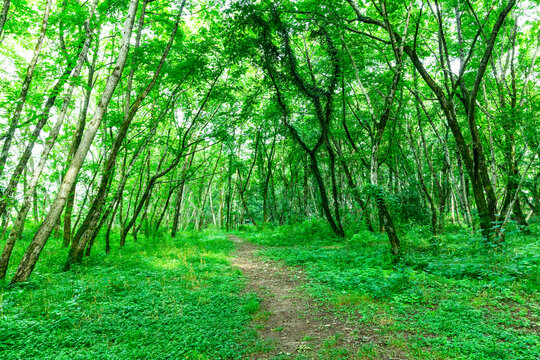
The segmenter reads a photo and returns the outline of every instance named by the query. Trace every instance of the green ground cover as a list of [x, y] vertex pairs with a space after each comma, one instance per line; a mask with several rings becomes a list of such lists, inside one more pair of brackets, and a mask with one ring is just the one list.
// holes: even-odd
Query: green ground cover
[[539, 282], [540, 244], [538, 235], [524, 236], [515, 233], [508, 236], [506, 244], [499, 250], [487, 251], [477, 238], [469, 232], [457, 229], [441, 238], [432, 239], [426, 230], [414, 227], [402, 236], [405, 255], [398, 264], [392, 263], [386, 236], [362, 231], [344, 241], [337, 240], [323, 222], [309, 221], [300, 226], [289, 226], [258, 232], [243, 231], [242, 235], [255, 243], [268, 246], [261, 254], [270, 258], [284, 261], [287, 265], [305, 268], [309, 281], [305, 289], [322, 304], [332, 304], [335, 311], [353, 326], [359, 337], [367, 339], [384, 339], [382, 345], [367, 341], [359, 353], [361, 358], [380, 358], [385, 343], [401, 350], [411, 358], [420, 359], [537, 359], [540, 352], [539, 320], [540, 310]]
[[[59, 271], [67, 253], [61, 246], [62, 239], [51, 239], [29, 283], [22, 286], [0, 286], [0, 359], [234, 359], [241, 358], [246, 347], [254, 341], [256, 334], [246, 331], [256, 299], [244, 292], [244, 279], [238, 271], [230, 267], [227, 259], [234, 247], [223, 234], [205, 232], [181, 234], [174, 240], [165, 235], [147, 239], [140, 236], [138, 242], [128, 241], [123, 250], [113, 249], [110, 255], [105, 256], [102, 249], [96, 249], [84, 265], [66, 273]], [[17, 253], [13, 260], [17, 262], [21, 255]]]
[[[386, 347], [393, 347], [411, 359], [536, 359], [540, 349], [539, 323], [540, 297], [539, 279], [540, 247], [537, 235], [525, 236], [515, 233], [508, 236], [507, 242], [501, 249], [489, 251], [470, 233], [457, 229], [440, 238], [432, 239], [424, 229], [415, 227], [402, 234], [405, 255], [399, 263], [393, 264], [385, 236], [362, 231], [344, 240], [336, 239], [323, 222], [310, 221], [294, 226], [286, 226], [258, 231], [247, 228], [237, 234], [262, 246], [261, 255], [303, 269], [307, 275], [306, 292], [322, 306], [328, 307], [349, 324], [362, 344], [357, 356], [327, 340], [319, 353], [321, 359], [382, 358]], [[66, 274], [60, 270], [68, 251], [61, 248], [61, 239], [52, 237], [29, 283], [12, 287], [0, 284], [0, 359], [240, 359], [270, 350], [268, 343], [257, 338], [251, 319], [259, 314], [259, 299], [246, 291], [245, 279], [228, 262], [235, 246], [222, 232], [184, 232], [172, 240], [167, 234], [154, 234], [150, 239], [140, 235], [138, 243], [129, 239], [124, 249], [113, 249], [110, 255], [104, 255], [99, 243], [90, 258]], [[28, 229], [12, 260], [17, 263], [32, 231]], [[290, 359], [285, 354], [275, 359]]]

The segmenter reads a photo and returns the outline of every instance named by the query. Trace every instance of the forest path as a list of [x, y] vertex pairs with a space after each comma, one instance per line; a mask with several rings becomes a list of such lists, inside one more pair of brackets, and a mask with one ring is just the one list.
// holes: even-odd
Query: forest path
[[334, 315], [316, 305], [300, 287], [307, 282], [301, 270], [286, 268], [277, 262], [259, 257], [257, 253], [262, 248], [233, 235], [228, 235], [229, 239], [237, 244], [237, 250], [231, 265], [241, 270], [248, 282], [248, 292], [254, 292], [262, 300], [260, 308], [253, 321], [254, 327], [258, 332], [260, 339], [273, 345], [270, 352], [253, 354], [250, 359], [310, 359], [327, 358], [328, 352], [338, 355], [335, 359], [356, 359], [354, 349], [358, 344], [353, 337], [352, 330], [341, 320]]

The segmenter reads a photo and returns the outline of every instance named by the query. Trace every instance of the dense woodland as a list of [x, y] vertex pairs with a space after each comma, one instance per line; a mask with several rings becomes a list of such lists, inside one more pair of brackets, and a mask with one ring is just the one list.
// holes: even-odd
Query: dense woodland
[[[391, 267], [404, 262], [416, 243], [442, 247], [453, 233], [464, 237], [463, 245], [478, 248], [479, 256], [496, 257], [514, 248], [513, 238], [528, 247], [538, 245], [540, 200], [540, 4], [536, 1], [496, 0], [424, 0], [420, 1], [296, 0], [273, 1], [223, 0], [194, 1], [188, 0], [3, 0], [0, 15], [0, 224], [1, 240], [0, 278], [8, 284], [26, 283], [40, 261], [60, 274], [87, 260], [96, 265], [135, 242], [181, 237], [207, 229], [272, 233], [273, 229], [303, 227], [314, 233], [320, 231], [339, 243], [370, 236], [385, 242], [381, 250]], [[43, 249], [53, 249], [54, 261], [47, 260]]]

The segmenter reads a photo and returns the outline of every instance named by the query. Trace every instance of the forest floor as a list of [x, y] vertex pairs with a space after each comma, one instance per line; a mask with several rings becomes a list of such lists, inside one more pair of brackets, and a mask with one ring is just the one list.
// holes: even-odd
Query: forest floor
[[353, 333], [353, 329], [333, 314], [325, 309], [317, 306], [301, 288], [306, 282], [304, 275], [300, 269], [287, 268], [275, 261], [264, 259], [257, 255], [262, 248], [234, 235], [229, 235], [229, 239], [237, 245], [237, 250], [232, 260], [232, 265], [241, 270], [246, 279], [248, 289], [256, 293], [261, 302], [261, 306], [258, 312], [254, 317], [253, 324], [261, 339], [266, 340], [270, 346], [266, 353], [252, 354], [252, 358], [262, 359], [285, 358], [293, 357], [298, 358], [314, 359], [319, 357], [326, 358], [324, 354], [330, 352], [344, 356], [354, 353], [355, 345], [359, 338], [358, 334]]
[[[249, 244], [233, 237], [237, 245], [236, 259], [240, 258], [249, 291], [256, 291], [261, 301], [262, 311], [268, 311], [268, 325], [254, 323], [259, 331], [259, 337], [274, 338], [275, 350], [266, 354], [286, 353], [271, 359], [507, 359], [536, 359], [540, 345], [540, 328], [538, 288], [539, 265], [538, 237], [524, 237], [514, 233], [501, 252], [486, 251], [478, 240], [467, 231], [457, 230], [438, 240], [432, 240], [417, 228], [413, 228], [402, 238], [406, 254], [397, 264], [392, 262], [384, 235], [361, 232], [344, 241], [334, 237], [317, 224], [307, 223], [300, 226], [288, 226], [260, 231], [246, 230], [235, 233]], [[288, 324], [288, 318], [318, 319], [306, 328]], [[273, 284], [269, 296], [257, 289], [267, 287], [266, 282]], [[291, 345], [278, 337], [290, 326], [291, 330], [284, 334]], [[311, 342], [303, 341], [302, 331], [315, 333], [307, 337]], [[286, 297], [290, 288], [292, 301], [284, 301], [279, 297]], [[281, 307], [287, 307], [286, 316], [280, 315]], [[272, 335], [272, 329], [283, 330]], [[317, 334], [321, 325], [326, 328]]]
[[256, 329], [260, 339], [269, 345], [265, 352], [253, 352], [249, 358], [256, 359], [357, 359], [358, 348], [365, 342], [382, 345], [378, 359], [406, 359], [406, 355], [399, 349], [384, 345], [387, 340], [376, 335], [374, 331], [367, 326], [360, 328], [354, 328], [330, 309], [330, 304], [323, 306], [307, 294], [304, 288], [307, 283], [304, 272], [300, 268], [286, 267], [282, 263], [262, 257], [258, 254], [266, 247], [259, 245], [255, 245], [237, 236], [229, 234], [228, 238], [236, 244], [236, 251], [231, 263], [235, 267], [241, 270], [246, 279], [247, 288], [251, 292], [255, 292], [260, 300], [260, 308], [253, 318], [252, 326]]
[[[497, 252], [488, 252], [468, 231], [456, 230], [437, 243], [415, 228], [403, 236], [404, 257], [399, 264], [392, 263], [384, 235], [360, 232], [346, 239], [335, 239], [324, 225], [311, 222], [298, 225], [239, 231], [229, 234], [219, 231], [185, 231], [173, 239], [162, 231], [140, 236], [137, 242], [130, 237], [123, 248], [116, 247], [106, 256], [101, 238], [91, 256], [67, 273], [60, 270], [69, 250], [62, 247], [62, 236], [51, 237], [29, 282], [15, 287], [0, 283], [0, 359], [80, 360], [109, 359], [149, 359], [237, 360], [246, 359], [299, 360], [405, 359], [432, 360], [538, 359], [540, 344], [540, 241], [537, 235], [526, 237], [516, 234], [509, 238], [505, 247]], [[8, 280], [12, 275], [35, 230], [29, 226], [15, 250]], [[118, 244], [119, 234], [114, 232], [111, 243]]]

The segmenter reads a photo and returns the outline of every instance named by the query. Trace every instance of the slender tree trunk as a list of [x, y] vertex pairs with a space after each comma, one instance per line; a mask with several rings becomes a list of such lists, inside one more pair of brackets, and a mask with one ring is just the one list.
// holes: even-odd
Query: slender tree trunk
[[[78, 148], [86, 125], [86, 120], [90, 101], [91, 93], [93, 88], [95, 68], [96, 64], [99, 45], [99, 34], [96, 43], [96, 50], [90, 66], [88, 70], [87, 87], [81, 111], [81, 115], [71, 147], [68, 161], [70, 161]], [[69, 194], [65, 209], [64, 218], [64, 229], [63, 246], [68, 247], [71, 240], [71, 219], [75, 200], [76, 188], [77, 183], [75, 182], [72, 189]]]
[[367, 203], [362, 198], [359, 189], [355, 183], [347, 162], [344, 160], [342, 152], [341, 147], [336, 144], [336, 148], [338, 149], [338, 154], [340, 157], [340, 161], [345, 177], [346, 182], [348, 186], [351, 190], [354, 198], [358, 205], [362, 211], [362, 216], [367, 229], [371, 232], [374, 232], [374, 229], [371, 220], [367, 211]]
[[[277, 131], [275, 131], [270, 152], [271, 153], [267, 156], [266, 175], [264, 179], [263, 188], [262, 195], [263, 193], [263, 228], [268, 221], [269, 217], [269, 204], [268, 197], [270, 180], [272, 176], [273, 169], [273, 162], [275, 153], [275, 149], [277, 136]], [[307, 179], [307, 173], [306, 176]]]
[[[417, 150], [416, 149], [416, 143], [414, 139], [412, 134], [412, 130], [409, 124], [407, 124], [408, 132], [409, 136], [408, 138], [415, 160], [418, 178], [420, 182], [422, 190], [426, 197], [430, 206], [431, 214], [431, 223], [432, 235], [435, 236], [437, 235], [439, 227], [438, 228], [437, 209], [433, 197], [427, 187], [422, 170], [423, 167]], [[422, 131], [422, 129], [419, 130]]]
[[[470, 177], [474, 196], [479, 215], [483, 239], [487, 242], [492, 242], [494, 233], [492, 226], [498, 221], [496, 193], [487, 168], [479, 129], [476, 120], [477, 95], [493, 51], [498, 34], [506, 19], [516, 2], [515, 0], [509, 0], [498, 16], [486, 41], [485, 49], [476, 71], [476, 75], [471, 91], [466, 90], [462, 78], [466, 64], [462, 62], [459, 78], [455, 80], [462, 90], [462, 101], [467, 117], [467, 122], [472, 143], [472, 152], [466, 141], [457, 117], [453, 94], [445, 94], [443, 89], [428, 72], [416, 52], [416, 48], [408, 45], [402, 47], [424, 80], [436, 96], [439, 102], [455, 140], [460, 154]], [[384, 22], [362, 15], [352, 0], [347, 0], [357, 15], [357, 20], [364, 23], [373, 24], [387, 31], [390, 37], [402, 42], [402, 37], [396, 33], [387, 20]], [[446, 49], [442, 32], [442, 21], [439, 17], [439, 47]], [[455, 89], [454, 84], [445, 83], [447, 89], [451, 86]], [[445, 79], [448, 79], [447, 72], [443, 71]], [[453, 83], [454, 77], [450, 75]], [[480, 35], [480, 30], [476, 35]], [[450, 60], [446, 59], [447, 64]]]
[[176, 237], [176, 234], [178, 230], [180, 213], [182, 205], [183, 196], [184, 188], [184, 182], [185, 181], [181, 180], [180, 185], [177, 192], [176, 198], [175, 211], [174, 209], [173, 222], [171, 232], [171, 237]]
[[105, 237], [105, 244], [106, 242], [105, 249], [105, 253], [108, 254], [110, 253], [110, 234], [114, 223], [115, 217], [117, 213], [118, 206], [117, 204], [114, 208], [113, 212], [109, 221], [108, 224]]
[[173, 218], [173, 222], [171, 232], [171, 237], [175, 237], [179, 227], [179, 223], [182, 205], [183, 205], [183, 197], [184, 191], [187, 172], [190, 170], [196, 151], [196, 144], [192, 148], [192, 153], [190, 157], [185, 161], [180, 172], [180, 177], [179, 181], [180, 181], [179, 187], [177, 192], [175, 208]]
[[208, 183], [207, 189], [203, 198], [202, 202], [200, 215], [199, 220], [199, 224], [198, 231], [202, 230], [203, 225], [204, 221], [204, 209], [206, 204], [206, 200], [208, 196], [208, 195], [211, 191], [212, 182], [217, 170], [218, 165], [221, 158], [223, 143], [220, 148], [218, 157], [215, 163], [215, 165]]
[[146, 186], [143, 194], [138, 204], [135, 208], [132, 216], [121, 233], [121, 244], [125, 244], [125, 240], [128, 233], [134, 225], [138, 216], [145, 205], [149, 199], [151, 193], [157, 180], [158, 179], [164, 176], [172, 170], [178, 163], [183, 155], [183, 152], [180, 152], [173, 161], [168, 168], [156, 174], [149, 179]]
[[[17, 218], [14, 223], [0, 259], [0, 280], [5, 277], [11, 254], [15, 243], [22, 233], [27, 215], [30, 209], [32, 198], [34, 206], [34, 218], [38, 222], [37, 197], [36, 190], [38, 181], [44, 167], [49, 154], [55, 142], [65, 118], [74, 88], [76, 82], [72, 82], [66, 92], [61, 110], [56, 122], [51, 131], [42, 151], [39, 163], [33, 172], [32, 178], [25, 192], [23, 203], [19, 211]], [[96, 8], [97, 1], [94, 1], [90, 14], [86, 23], [86, 38], [76, 66], [72, 75], [73, 79], [78, 78], [91, 41], [91, 31], [88, 26]], [[31, 160], [32, 168], [34, 167]]]
[[[14, 194], [19, 183], [20, 177], [23, 171], [26, 167], [37, 139], [41, 133], [42, 128], [47, 122], [50, 116], [50, 112], [59, 94], [68, 78], [75, 64], [72, 60], [67, 66], [64, 72], [54, 85], [50, 93], [48, 98], [31, 135], [30, 140], [27, 144], [24, 151], [17, 164], [7, 186], [4, 191], [2, 199], [0, 201], [0, 216], [6, 213], [7, 203]], [[78, 55], [82, 54], [83, 48]], [[89, 41], [85, 43], [89, 46]]]
[[326, 144], [327, 151], [329, 155], [330, 174], [332, 187], [332, 192], [334, 207], [334, 215], [336, 220], [336, 224], [340, 236], [345, 237], [345, 234], [341, 220], [340, 210], [340, 206], [338, 190], [337, 185], [335, 165], [336, 160], [335, 159], [335, 154], [332, 148], [329, 140], [327, 135], [325, 142]]
[[180, 183], [175, 186], [171, 187], [171, 188], [168, 193], [166, 200], [160, 215], [157, 222], [156, 223], [155, 228], [156, 232], [159, 228], [166, 214], [169, 207], [170, 201], [172, 197], [172, 196], [179, 187], [181, 183]]
[[2, 7], [0, 11], [0, 44], [1, 44], [3, 39], [2, 34], [4, 31], [5, 24], [7, 20], [7, 16], [9, 11], [11, 0], [4, 0]]
[[226, 201], [225, 199], [226, 205], [226, 231], [229, 231], [231, 226], [230, 222], [231, 218], [230, 219], [231, 205], [232, 181], [233, 172], [232, 167], [233, 163], [233, 159], [232, 154], [229, 154], [228, 176], [227, 181], [227, 186]]
[[11, 282], [16, 283], [26, 281], [31, 274], [48, 239], [52, 231], [54, 226], [61, 214], [70, 191], [82, 165], [108, 107], [110, 101], [121, 76], [127, 57], [129, 51], [132, 29], [138, 4], [138, 0], [131, 0], [123, 31], [122, 43], [118, 57], [113, 72], [109, 77], [93, 118], [89, 124], [88, 128], [81, 140], [80, 146], [74, 156], [55, 199], [45, 219], [42, 223], [31, 242], [23, 257]]
[[[391, 246], [392, 253], [395, 259], [399, 258], [401, 254], [400, 243], [392, 218], [388, 209], [384, 198], [383, 189], [379, 186], [378, 175], [378, 170], [380, 165], [379, 156], [380, 144], [388, 121], [390, 117], [391, 108], [395, 99], [399, 82], [400, 82], [403, 68], [403, 53], [404, 39], [400, 44], [393, 34], [390, 34], [391, 41], [396, 61], [392, 83], [385, 101], [385, 107], [379, 119], [375, 125], [376, 131], [372, 146], [370, 175], [371, 179], [371, 183], [374, 188], [376, 202], [383, 225], [388, 235]], [[405, 29], [407, 29], [410, 16], [410, 9], [407, 20]], [[385, 8], [384, 10], [385, 16], [387, 16]], [[384, 21], [388, 22], [387, 17]]]
[[[68, 270], [72, 262], [80, 262], [86, 244], [85, 240], [81, 241], [83, 238], [87, 240], [93, 238], [90, 225], [96, 223], [100, 217], [107, 195], [107, 189], [112, 178], [114, 168], [119, 150], [127, 134], [128, 129], [142, 102], [153, 88], [160, 74], [162, 68], [168, 55], [178, 28], [185, 1], [184, 1], [178, 15], [168, 43], [162, 55], [160, 62], [157, 67], [150, 82], [137, 98], [130, 108], [125, 118], [117, 135], [111, 151], [108, 158], [100, 183], [99, 189], [83, 224], [74, 237], [68, 258], [64, 269]], [[137, 36], [137, 41], [139, 41], [144, 21], [144, 12], [147, 1], [143, 3], [143, 10], [141, 14]], [[169, 105], [167, 105], [166, 110], [159, 116], [161, 118], [166, 115]], [[120, 239], [125, 241], [125, 235]], [[89, 231], [89, 234], [84, 234]]]
[[[77, 231], [73, 239], [68, 256], [68, 260], [64, 268], [65, 271], [69, 270], [71, 263], [78, 259], [82, 259], [82, 252], [86, 244], [79, 244], [81, 238], [88, 238], [87, 231], [92, 232], [92, 224], [95, 224], [101, 213], [101, 208], [107, 196], [106, 190], [109, 186], [112, 176], [113, 170], [120, 145], [123, 141], [123, 135], [127, 134], [127, 128], [125, 124], [128, 117], [126, 110], [126, 116], [121, 128], [116, 138], [112, 149], [107, 160], [106, 165], [101, 178], [97, 193], [94, 198], [91, 206], [85, 218], [81, 227]], [[144, 0], [138, 24], [135, 44], [133, 50], [135, 54], [139, 46], [142, 31], [144, 23], [146, 8], [148, 1]], [[134, 63], [131, 67], [131, 70], [128, 76], [128, 83], [126, 93], [126, 108], [129, 109], [129, 98], [131, 87], [131, 82], [133, 78], [133, 73], [137, 60], [135, 56]], [[74, 141], [80, 142], [80, 138]]]
[[143, 209], [142, 214], [140, 222], [138, 225], [134, 224], [132, 232], [133, 237], [134, 241], [138, 241], [138, 234], [143, 224], [148, 221], [147, 217], [148, 213], [148, 210], [152, 193], [152, 190], [149, 195], [146, 199], [144, 206], [144, 211]]
[[[15, 131], [19, 123], [19, 121], [27, 96], [30, 85], [32, 81], [36, 65], [41, 52], [42, 47], [46, 34], [47, 26], [52, 4], [52, 0], [48, 0], [45, 6], [45, 10], [37, 42], [33, 52], [33, 56], [27, 68], [26, 74], [22, 86], [19, 98], [16, 102], [17, 105], [11, 115], [8, 131], [4, 136], [4, 142], [0, 156], [0, 177], [2, 177]], [[2, 16], [4, 12], [6, 16], [10, 4], [5, 0], [2, 10]]]
[[341, 237], [345, 236], [343, 229], [339, 224], [335, 222], [330, 209], [329, 200], [327, 196], [325, 185], [319, 168], [317, 159], [315, 154], [309, 153], [310, 161], [311, 171], [315, 178], [317, 184], [319, 188], [319, 192], [321, 197], [321, 206], [324, 214], [331, 227], [335, 234]]

